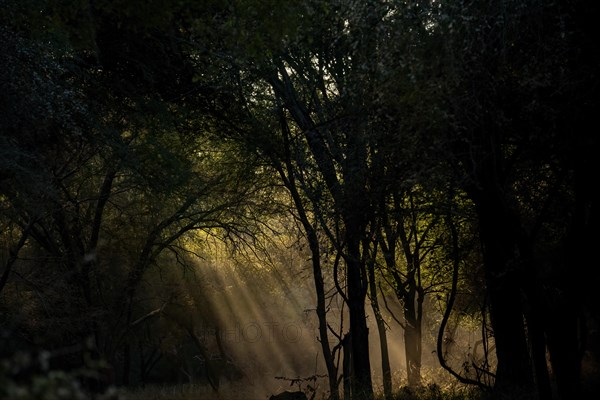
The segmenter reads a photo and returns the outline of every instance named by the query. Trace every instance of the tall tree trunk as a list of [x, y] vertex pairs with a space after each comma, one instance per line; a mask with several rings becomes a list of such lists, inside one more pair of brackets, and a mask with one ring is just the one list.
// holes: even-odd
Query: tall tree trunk
[[506, 209], [500, 197], [488, 192], [476, 197], [475, 202], [480, 224], [480, 238], [482, 242], [484, 263], [486, 271], [485, 276], [490, 302], [490, 314], [496, 347], [497, 365], [495, 388], [498, 392], [532, 391], [533, 379], [523, 317], [522, 291], [520, 285], [523, 269], [518, 256], [517, 239], [519, 232], [514, 216]]
[[311, 249], [312, 255], [313, 275], [317, 297], [317, 304], [316, 311], [319, 323], [319, 338], [327, 371], [330, 394], [330, 400], [339, 400], [339, 391], [337, 379], [338, 372], [329, 342], [326, 311], [326, 304], [323, 277], [320, 262], [320, 254], [317, 237], [313, 229], [308, 234], [309, 245]]
[[586, 329], [581, 324], [581, 316], [578, 304], [572, 301], [573, 294], [566, 290], [562, 293], [557, 289], [548, 296], [552, 298], [547, 306], [546, 333], [548, 348], [553, 372], [556, 382], [559, 398], [566, 400], [580, 397], [581, 364], [582, 358], [580, 334]]
[[[595, 152], [598, 144], [591, 140], [585, 141], [579, 139], [573, 146], [574, 169], [573, 186], [575, 196], [566, 236], [560, 250], [561, 257], [553, 267], [552, 286], [553, 290], [544, 292], [546, 316], [545, 314], [547, 342], [553, 372], [556, 382], [559, 397], [564, 400], [582, 397], [582, 360], [589, 330], [586, 324], [584, 308], [588, 307], [588, 317], [594, 318], [597, 311], [595, 296], [595, 281], [581, 277], [575, 270], [583, 272], [595, 255], [595, 247], [598, 242], [598, 193], [590, 183], [595, 178], [589, 174], [595, 170]], [[586, 121], [578, 122], [578, 126], [573, 128], [584, 132], [586, 126], [596, 117], [589, 111]]]
[[[529, 302], [529, 308], [526, 314], [527, 330], [527, 336], [530, 344], [532, 365], [533, 366], [535, 383], [537, 388], [538, 398], [541, 400], [552, 398], [552, 393], [550, 379], [548, 371], [546, 355], [546, 341], [543, 322], [543, 310], [532, 296], [528, 296]], [[537, 304], [531, 304], [532, 302]]]
[[334, 359], [329, 342], [328, 335], [325, 294], [323, 279], [320, 263], [318, 245], [315, 234], [313, 239], [309, 239], [309, 243], [314, 241], [316, 245], [313, 250], [313, 244], [310, 245], [313, 253], [313, 275], [317, 297], [317, 313], [319, 324], [319, 338], [328, 375], [329, 388], [330, 392], [330, 400], [339, 400], [339, 392], [337, 378], [338, 371]]
[[385, 322], [382, 315], [377, 298], [377, 290], [376, 286], [374, 269], [371, 265], [369, 269], [369, 288], [371, 305], [376, 321], [379, 336], [381, 356], [382, 379], [383, 381], [384, 397], [386, 400], [392, 398], [392, 380], [390, 363], [387, 339]]
[[350, 323], [350, 332], [352, 336], [352, 358], [354, 378], [353, 400], [370, 399], [373, 395], [369, 355], [368, 330], [366, 321], [365, 302], [367, 279], [364, 263], [361, 259], [360, 244], [366, 225], [368, 207], [366, 183], [366, 154], [361, 134], [349, 134], [347, 146], [350, 150], [343, 169], [344, 180], [340, 179], [336, 161], [331, 155], [329, 147], [337, 144], [325, 142], [324, 136], [312, 119], [307, 107], [300, 102], [288, 71], [282, 61], [278, 63], [278, 75], [272, 75], [266, 78], [276, 94], [281, 97], [283, 103], [296, 123], [303, 131], [304, 138], [321, 174], [326, 187], [334, 202], [334, 207], [343, 221], [345, 230], [344, 241], [347, 250], [346, 254], [348, 303]]
[[[421, 374], [422, 344], [421, 332], [422, 312], [422, 291], [420, 279], [420, 247], [417, 222], [413, 211], [411, 211], [411, 226], [408, 232], [402, 223], [398, 224], [398, 232], [401, 245], [407, 265], [407, 274], [403, 286], [400, 274], [393, 275], [396, 282], [396, 292], [398, 297], [404, 304], [403, 310], [405, 322], [404, 329], [405, 349], [405, 353], [407, 368], [407, 379], [409, 387], [417, 387], [421, 386]], [[411, 236], [413, 243], [411, 247]], [[415, 206], [410, 206], [413, 210]]]
[[348, 248], [348, 252], [346, 261], [347, 267], [348, 295], [348, 300], [350, 323], [350, 332], [352, 339], [352, 365], [353, 371], [352, 400], [372, 399], [373, 395], [369, 352], [368, 329], [366, 319], [365, 305], [366, 287], [365, 265], [360, 260], [360, 247], [358, 238], [349, 233], [347, 242]]
[[522, 238], [519, 245], [520, 256], [527, 264], [526, 268], [522, 276], [522, 281], [523, 291], [525, 295], [525, 319], [527, 326], [526, 331], [531, 351], [531, 359], [538, 398], [541, 400], [548, 399], [552, 399], [552, 390], [547, 362], [547, 340], [545, 332], [546, 306], [543, 301], [544, 295], [544, 286], [537, 274], [537, 268], [533, 265], [534, 261], [533, 249], [530, 240], [526, 240]]
[[494, 390], [499, 393], [521, 392], [532, 393], [534, 381], [524, 322], [525, 309], [522, 301], [523, 291], [524, 268], [531, 267], [524, 264], [519, 247], [521, 233], [521, 225], [518, 217], [508, 206], [506, 168], [502, 154], [498, 129], [489, 115], [483, 115], [481, 123], [482, 127], [470, 133], [468, 147], [464, 148], [469, 156], [464, 157], [463, 162], [472, 181], [464, 187], [473, 202], [479, 223], [479, 238], [481, 242], [487, 292], [489, 300], [489, 311], [496, 349], [497, 366]]

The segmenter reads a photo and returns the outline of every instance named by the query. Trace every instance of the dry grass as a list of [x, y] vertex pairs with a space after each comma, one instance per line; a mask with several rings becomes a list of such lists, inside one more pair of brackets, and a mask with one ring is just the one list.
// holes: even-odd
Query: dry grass
[[[208, 386], [202, 385], [181, 384], [183, 385], [162, 386], [152, 385], [141, 388], [122, 392], [121, 400], [267, 400], [272, 393], [257, 393], [257, 391], [244, 385], [231, 385], [221, 388], [218, 394]], [[418, 390], [410, 389], [404, 387], [398, 389], [394, 395], [393, 400], [467, 400], [480, 398], [473, 392], [468, 390], [441, 388], [435, 385], [428, 385]], [[376, 400], [383, 400], [383, 395], [377, 395]], [[322, 396], [318, 396], [315, 398], [320, 400]]]

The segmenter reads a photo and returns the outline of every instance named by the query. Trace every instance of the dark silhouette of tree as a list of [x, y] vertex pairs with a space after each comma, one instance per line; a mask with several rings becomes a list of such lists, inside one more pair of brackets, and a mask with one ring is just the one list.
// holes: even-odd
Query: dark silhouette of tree
[[[582, 3], [571, 9], [557, 3], [544, 5], [533, 2], [501, 2], [495, 3], [444, 5], [438, 16], [440, 43], [439, 51], [445, 54], [444, 74], [449, 91], [445, 100], [451, 113], [447, 142], [453, 149], [456, 170], [462, 170], [463, 188], [471, 197], [478, 215], [491, 317], [498, 362], [495, 387], [497, 391], [533, 390], [534, 378], [538, 395], [547, 399], [551, 394], [550, 378], [546, 361], [546, 347], [549, 352], [559, 393], [564, 398], [577, 397], [579, 392], [581, 356], [581, 343], [577, 333], [581, 323], [581, 301], [566, 269], [572, 261], [563, 257], [572, 227], [571, 217], [577, 208], [576, 169], [567, 159], [573, 156], [572, 149], [579, 148], [576, 158], [585, 164], [588, 156], [579, 145], [593, 140], [577, 122], [589, 118], [589, 104], [597, 104], [595, 88], [582, 92], [578, 75], [594, 88], [595, 77], [586, 73], [591, 64], [575, 62], [574, 54], [587, 53], [585, 39], [575, 43], [570, 39], [587, 37], [593, 27], [582, 18]], [[558, 325], [553, 315], [558, 309], [564, 317]], [[592, 214], [580, 221], [582, 227], [591, 221]], [[588, 197], [585, 208], [593, 210], [593, 201]], [[577, 108], [577, 119], [572, 119], [573, 107]], [[554, 254], [555, 261], [549, 261], [547, 254]]]

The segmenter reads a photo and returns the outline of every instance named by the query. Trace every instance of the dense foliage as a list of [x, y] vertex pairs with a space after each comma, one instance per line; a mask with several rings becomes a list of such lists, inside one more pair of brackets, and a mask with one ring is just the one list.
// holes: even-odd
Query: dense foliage
[[[436, 358], [454, 379], [500, 396], [515, 392], [535, 398], [579, 398], [598, 389], [598, 315], [590, 273], [598, 221], [595, 156], [598, 140], [593, 131], [600, 93], [595, 1], [406, 1], [396, 0], [210, 1], [0, 1], [0, 344], [2, 396], [13, 390], [71, 393], [102, 391], [110, 385], [134, 386], [182, 379], [167, 372], [171, 364], [218, 390], [220, 377], [242, 377], [219, 338], [223, 317], [208, 295], [209, 281], [185, 275], [226, 247], [231, 259], [246, 260], [245, 284], [254, 291], [276, 296], [263, 273], [276, 273], [282, 246], [308, 259], [320, 357], [325, 365], [327, 393], [333, 399], [367, 399], [373, 396], [371, 341], [377, 332], [385, 397], [393, 396], [388, 338], [391, 322], [402, 327], [408, 387], [422, 387], [423, 342], [429, 337], [437, 339]], [[483, 351], [473, 350], [467, 358], [452, 359], [450, 344], [459, 325], [479, 325]], [[193, 371], [186, 366], [186, 345], [202, 356], [202, 368]], [[5, 365], [20, 358], [40, 360], [26, 363], [17, 372]], [[343, 304], [340, 314], [331, 311], [334, 300]], [[51, 377], [38, 383], [37, 376], [47, 372]]]

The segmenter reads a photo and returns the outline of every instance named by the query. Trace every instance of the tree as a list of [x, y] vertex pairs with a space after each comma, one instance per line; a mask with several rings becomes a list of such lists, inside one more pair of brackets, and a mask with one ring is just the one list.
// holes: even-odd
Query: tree
[[[257, 22], [253, 16], [267, 11], [256, 4], [247, 3], [232, 19], [232, 32], [239, 32], [242, 37], [223, 32], [225, 49], [213, 50], [215, 62], [222, 72], [203, 84], [210, 88], [229, 87], [221, 100], [208, 102], [207, 106], [239, 140], [258, 148], [276, 168], [288, 188], [298, 182], [306, 200], [294, 197], [298, 208], [309, 209], [300, 202], [309, 200], [322, 229], [344, 261], [346, 283], [338, 288], [349, 304], [351, 325], [352, 362], [356, 379], [365, 379], [356, 390], [370, 392], [366, 338], [364, 303], [378, 227], [375, 215], [392, 184], [390, 180], [410, 179], [422, 164], [403, 170], [397, 164], [410, 164], [404, 157], [421, 144], [411, 142], [410, 133], [417, 123], [399, 108], [407, 105], [420, 111], [427, 110], [425, 101], [416, 106], [411, 102], [417, 90], [402, 73], [411, 73], [412, 63], [399, 72], [394, 70], [395, 58], [414, 37], [393, 34], [405, 24], [419, 28], [418, 40], [426, 27], [420, 20], [415, 26], [413, 10], [389, 4], [368, 3], [363, 6], [342, 2], [331, 5], [318, 2], [308, 2], [294, 6], [286, 4], [277, 8], [277, 19], [288, 22], [279, 29]], [[386, 85], [407, 91], [404, 101], [393, 101]], [[388, 47], [396, 38], [402, 44], [397, 47]], [[401, 145], [409, 145], [405, 152], [397, 151]], [[418, 70], [420, 78], [430, 70]], [[418, 160], [420, 153], [409, 160]], [[404, 193], [397, 194], [400, 202]], [[307, 233], [313, 229], [306, 224]], [[309, 18], [320, 14], [320, 19]]]
[[[562, 266], [549, 264], [542, 254], [552, 248], [560, 254], [569, 236], [551, 221], [558, 221], [569, 227], [568, 215], [572, 213], [574, 187], [567, 183], [575, 170], [561, 162], [573, 156], [562, 153], [559, 148], [570, 148], [586, 136], [569, 117], [570, 104], [581, 104], [584, 110], [595, 101], [590, 91], [583, 98], [572, 90], [580, 85], [573, 78], [574, 71], [595, 62], [593, 57], [574, 68], [573, 54], [593, 54], [568, 39], [574, 37], [589, 37], [590, 24], [564, 25], [562, 21], [583, 21], [580, 6], [568, 10], [558, 3], [552, 4], [502, 2], [473, 5], [445, 3], [441, 8], [432, 32], [446, 41], [439, 49], [446, 54], [445, 73], [448, 92], [445, 99], [451, 110], [448, 133], [457, 170], [463, 170], [463, 187], [473, 201], [477, 210], [498, 363], [495, 388], [500, 391], [509, 391], [519, 387], [532, 391], [534, 376], [539, 396], [548, 397], [551, 391], [545, 351], [547, 345], [561, 397], [577, 396], [580, 365], [580, 344], [576, 332], [581, 321], [579, 308], [581, 304], [568, 279], [558, 283], [552, 276], [566, 277]], [[549, 312], [559, 304], [566, 318], [557, 328]], [[596, 77], [584, 74], [588, 83], [595, 87]], [[549, 293], [555, 290], [565, 293], [560, 300]], [[561, 349], [556, 349], [553, 337], [561, 337]], [[593, 201], [588, 198], [586, 207], [592, 207]], [[576, 139], [567, 138], [572, 131]], [[577, 157], [588, 158], [582, 152]]]
[[[268, 101], [277, 108], [275, 121], [280, 121], [283, 133], [290, 132], [289, 140], [291, 154], [303, 154], [315, 165], [316, 181], [311, 181], [307, 186], [324, 188], [323, 197], [335, 207], [336, 226], [343, 227], [336, 239], [336, 245], [345, 260], [348, 292], [347, 296], [350, 313], [354, 385], [353, 394], [358, 397], [371, 396], [372, 390], [368, 351], [368, 335], [364, 305], [367, 286], [366, 265], [362, 248], [368, 223], [365, 213], [358, 210], [368, 210], [366, 181], [367, 171], [364, 131], [359, 128], [360, 120], [351, 117], [351, 109], [336, 109], [349, 100], [349, 107], [354, 107], [349, 96], [348, 100], [336, 97], [335, 92], [341, 92], [342, 88], [326, 87], [342, 83], [343, 77], [332, 70], [324, 69], [326, 64], [337, 63], [339, 68], [345, 69], [343, 55], [328, 53], [326, 42], [321, 42], [319, 52], [313, 55], [310, 47], [306, 47], [307, 41], [315, 39], [326, 25], [319, 21], [316, 27], [306, 26], [308, 34], [293, 39], [296, 44], [287, 51], [282, 52], [281, 43], [256, 43], [254, 36], [242, 49], [229, 50], [234, 64], [227, 66], [235, 68], [232, 81], [239, 81], [250, 73], [257, 79], [254, 84], [264, 88], [265, 82], [272, 95]], [[344, 23], [322, 3], [302, 5], [300, 12], [324, 12], [340, 30]], [[238, 95], [233, 99], [245, 104], [263, 99], [254, 97], [255, 86], [250, 86], [248, 94], [239, 90], [245, 88], [238, 86], [232, 92]], [[244, 32], [245, 24], [252, 26], [256, 21], [251, 19], [235, 21], [238, 32]], [[343, 42], [341, 50], [347, 51], [349, 38], [337, 37], [339, 31], [331, 33]], [[284, 32], [269, 32], [277, 38], [283, 39]], [[301, 14], [284, 14], [283, 18], [293, 16], [301, 20]], [[313, 65], [311, 60], [313, 56], [318, 58], [320, 66]], [[313, 229], [304, 221], [305, 227], [309, 233]], [[289, 183], [293, 176], [284, 171]], [[359, 123], [356, 129], [351, 128], [353, 122]], [[269, 52], [273, 57], [264, 58]], [[330, 125], [329, 120], [335, 121], [340, 121]], [[225, 109], [229, 105], [218, 105]], [[286, 162], [284, 157], [280, 169]]]
[[[69, 321], [55, 335], [39, 345], [50, 347], [75, 344], [93, 336], [97, 352], [114, 362], [117, 354], [123, 355], [123, 381], [127, 384], [129, 373], [129, 336], [139, 319], [134, 312], [146, 314], [150, 311], [137, 308], [137, 290], [147, 270], [161, 261], [164, 252], [182, 253], [181, 241], [189, 231], [221, 228], [224, 236], [239, 231], [250, 232], [253, 224], [251, 212], [259, 175], [247, 164], [235, 170], [235, 153], [232, 148], [209, 142], [190, 115], [171, 86], [155, 75], [168, 72], [162, 62], [167, 62], [175, 73], [186, 74], [180, 60], [183, 54], [170, 46], [171, 33], [160, 31], [169, 20], [149, 21], [143, 18], [136, 21], [135, 35], [123, 37], [118, 49], [104, 36], [123, 14], [112, 8], [91, 9], [95, 30], [83, 32], [69, 25], [70, 6], [52, 8], [44, 4], [41, 13], [47, 21], [46, 30], [22, 24], [19, 18], [2, 28], [3, 65], [8, 65], [2, 83], [7, 95], [2, 102], [2, 152], [6, 152], [1, 171], [3, 219], [16, 241], [5, 263], [0, 282], [4, 290], [13, 271], [33, 285], [45, 285], [40, 301], [27, 299], [32, 307], [56, 305], [46, 322], [53, 324], [60, 317]], [[154, 35], [156, 48], [171, 58], [145, 66], [151, 70], [141, 79], [127, 68], [142, 68], [142, 59], [126, 53], [145, 34]], [[63, 289], [65, 293], [55, 292], [48, 283], [52, 278]], [[25, 278], [22, 272], [33, 263], [35, 274]], [[55, 39], [42, 46], [40, 37]], [[35, 262], [20, 260], [25, 253]], [[24, 332], [35, 333], [33, 327], [24, 327]], [[84, 41], [75, 41], [77, 35], [86, 36]], [[64, 300], [69, 307], [59, 307]], [[165, 96], [175, 96], [168, 102]]]

